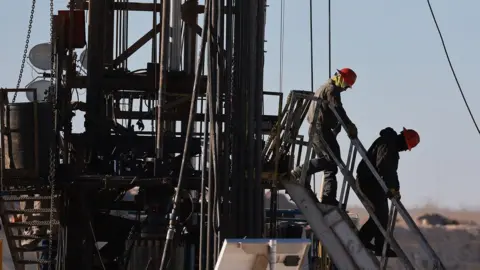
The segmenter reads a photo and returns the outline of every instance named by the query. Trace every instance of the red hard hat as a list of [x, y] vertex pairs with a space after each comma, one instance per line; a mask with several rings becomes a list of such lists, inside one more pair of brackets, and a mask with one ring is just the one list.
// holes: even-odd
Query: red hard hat
[[410, 150], [419, 144], [420, 140], [419, 134], [414, 130], [410, 129], [407, 129], [403, 128], [403, 135], [405, 139], [408, 149], [409, 150]]
[[344, 80], [350, 87], [353, 86], [356, 80], [357, 76], [355, 72], [352, 69], [348, 68], [344, 68], [336, 71], [341, 75]]

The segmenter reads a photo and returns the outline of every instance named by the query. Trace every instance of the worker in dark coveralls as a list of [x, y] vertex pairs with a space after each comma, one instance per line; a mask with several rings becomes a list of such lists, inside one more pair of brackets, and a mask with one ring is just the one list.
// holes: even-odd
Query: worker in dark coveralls
[[[337, 184], [336, 175], [338, 171], [337, 163], [331, 157], [323, 144], [321, 143], [320, 136], [322, 136], [331, 150], [338, 159], [341, 158], [339, 145], [336, 138], [337, 134], [341, 131], [341, 126], [337, 118], [331, 109], [324, 103], [320, 105], [318, 118], [314, 123], [313, 119], [317, 102], [312, 102], [307, 115], [307, 120], [310, 124], [310, 130], [314, 124], [316, 129], [312, 135], [313, 150], [316, 155], [315, 159], [309, 161], [307, 171], [307, 177], [312, 174], [323, 171], [324, 175], [324, 186], [322, 200], [322, 204], [339, 205], [336, 198], [337, 188]], [[357, 134], [356, 126], [352, 122], [347, 115], [343, 107], [341, 100], [341, 93], [352, 87], [356, 81], [357, 75], [351, 68], [344, 68], [340, 70], [316, 91], [315, 96], [335, 106], [336, 110], [348, 128], [346, 131], [350, 138], [356, 138]], [[303, 165], [295, 168], [291, 171], [291, 179], [298, 181], [301, 175]], [[301, 183], [310, 189], [310, 183]]]
[[[387, 229], [389, 211], [387, 198], [395, 198], [400, 199], [400, 186], [397, 171], [399, 160], [399, 152], [413, 149], [420, 141], [419, 134], [413, 130], [404, 128], [399, 134], [391, 128], [387, 127], [380, 132], [380, 137], [375, 140], [367, 152], [368, 158], [383, 180], [388, 189], [386, 194], [372, 173], [363, 160], [359, 164], [357, 170], [357, 182], [361, 190], [370, 201], [374, 209], [374, 213], [385, 230]], [[385, 238], [377, 227], [371, 217], [362, 227], [359, 232], [359, 237], [366, 247], [374, 251], [377, 256], [381, 256]], [[387, 257], [397, 257], [394, 251], [389, 248], [387, 248]], [[374, 238], [374, 245], [370, 244]]]

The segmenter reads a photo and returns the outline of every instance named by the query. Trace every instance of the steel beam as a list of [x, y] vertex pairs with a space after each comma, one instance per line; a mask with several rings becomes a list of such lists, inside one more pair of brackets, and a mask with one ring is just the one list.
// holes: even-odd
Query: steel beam
[[86, 79], [87, 93], [86, 102], [87, 100], [87, 109], [85, 117], [85, 129], [87, 135], [90, 139], [88, 144], [94, 153], [95, 151], [95, 144], [98, 131], [96, 122], [99, 120], [100, 113], [100, 109], [102, 106], [101, 97], [102, 99], [102, 86], [104, 75], [104, 56], [105, 26], [104, 21], [106, 10], [105, 1], [90, 1], [88, 39], [88, 49], [87, 60], [88, 70]]
[[[113, 6], [114, 10], [122, 10], [135, 11], [148, 12], [152, 12], [156, 11], [157, 12], [161, 12], [161, 10], [155, 10], [155, 8], [154, 4], [150, 3], [141, 3], [133, 2], [123, 3], [115, 2]], [[88, 10], [89, 8], [89, 2], [91, 1], [86, 1], [83, 5], [83, 9]]]
[[131, 56], [137, 51], [150, 41], [154, 36], [154, 35], [158, 34], [161, 29], [161, 23], [160, 23], [156, 25], [155, 29], [151, 29], [151, 30], [141, 37], [122, 53], [113, 61], [113, 66], [117, 68], [120, 64]]

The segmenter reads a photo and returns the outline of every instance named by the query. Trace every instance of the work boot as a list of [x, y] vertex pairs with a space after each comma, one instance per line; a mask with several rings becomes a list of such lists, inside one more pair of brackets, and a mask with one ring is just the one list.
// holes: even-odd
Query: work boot
[[[371, 242], [366, 243], [362, 241], [366, 249], [368, 249], [374, 252], [375, 256], [382, 256], [382, 252], [383, 248], [377, 249], [374, 244], [370, 243]], [[394, 251], [390, 248], [388, 248], [386, 252], [386, 257], [398, 257], [395, 251]]]
[[375, 250], [375, 246], [370, 242], [366, 243], [362, 241], [363, 245], [364, 243], [365, 248], [369, 250], [374, 252]]
[[339, 206], [339, 202], [336, 198], [332, 197], [326, 197], [324, 196], [321, 201], [322, 204], [335, 206]]
[[[398, 257], [396, 253], [396, 252], [389, 248], [388, 248], [386, 252], [386, 257], [392, 258], [393, 257]], [[382, 249], [378, 250], [377, 248], [375, 251], [375, 255], [378, 256], [382, 256]]]

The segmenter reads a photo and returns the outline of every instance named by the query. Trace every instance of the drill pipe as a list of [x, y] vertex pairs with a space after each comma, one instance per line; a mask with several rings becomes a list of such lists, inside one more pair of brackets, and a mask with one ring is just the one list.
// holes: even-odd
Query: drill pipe
[[208, 23], [209, 13], [208, 8], [211, 0], [205, 0], [205, 6], [204, 25], [202, 31], [202, 40], [198, 63], [197, 64], [196, 71], [192, 93], [192, 98], [190, 108], [188, 124], [187, 123], [186, 137], [180, 170], [178, 183], [170, 216], [169, 226], [166, 237], [160, 268], [160, 270], [165, 270], [166, 265], [169, 243], [173, 238], [175, 231], [176, 215], [176, 211], [180, 196], [179, 195], [182, 185], [185, 169], [185, 165], [188, 154], [194, 117], [198, 93], [198, 88], [200, 76], [203, 70], [204, 59], [207, 34], [206, 33], [209, 27]]
[[168, 61], [169, 47], [170, 43], [169, 40], [170, 34], [169, 36], [170, 28], [169, 24], [170, 16], [170, 1], [164, 0], [162, 3], [162, 9], [161, 18], [162, 28], [161, 37], [160, 66], [159, 91], [158, 89], [157, 119], [156, 150], [156, 155], [157, 159], [162, 158], [163, 156], [162, 137], [163, 130], [162, 125], [162, 121], [161, 117], [163, 109], [163, 95], [165, 91], [166, 87], [166, 80], [168, 69]]

